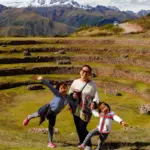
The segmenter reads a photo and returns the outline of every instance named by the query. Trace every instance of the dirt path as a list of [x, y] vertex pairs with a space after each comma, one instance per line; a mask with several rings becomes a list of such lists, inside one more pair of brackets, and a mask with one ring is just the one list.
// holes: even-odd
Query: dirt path
[[122, 28], [125, 30], [124, 33], [133, 33], [134, 31], [134, 33], [138, 32], [142, 32], [143, 30], [144, 29], [140, 26], [136, 24], [127, 23], [123, 23], [118, 26]]

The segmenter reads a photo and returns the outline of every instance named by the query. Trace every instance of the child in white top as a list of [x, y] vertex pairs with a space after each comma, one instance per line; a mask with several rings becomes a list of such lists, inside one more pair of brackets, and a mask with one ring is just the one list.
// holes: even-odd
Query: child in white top
[[84, 149], [84, 148], [86, 145], [86, 144], [93, 136], [98, 135], [99, 135], [99, 139], [97, 149], [95, 150], [101, 150], [102, 145], [103, 143], [107, 138], [111, 130], [112, 122], [114, 120], [119, 123], [123, 126], [128, 126], [128, 124], [126, 123], [118, 116], [113, 112], [111, 111], [110, 107], [107, 103], [103, 102], [101, 102], [98, 107], [98, 112], [95, 110], [92, 111], [92, 114], [96, 117], [100, 117], [100, 119], [98, 127], [94, 129], [90, 132], [88, 134], [83, 142], [80, 146], [78, 146], [79, 148]]

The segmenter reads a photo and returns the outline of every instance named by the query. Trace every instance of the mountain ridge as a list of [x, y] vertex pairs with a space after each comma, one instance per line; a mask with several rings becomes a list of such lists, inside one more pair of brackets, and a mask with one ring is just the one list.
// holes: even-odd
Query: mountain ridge
[[[1, 0], [1, 4], [6, 6], [9, 7], [21, 8], [30, 7], [46, 7], [61, 6], [59, 5], [64, 6], [64, 5], [70, 7], [70, 6], [78, 8], [86, 9], [90, 9], [97, 6], [101, 4], [97, 4], [96, 6], [94, 6], [87, 4], [81, 4], [81, 1], [77, 0], [28, 0], [24, 1], [18, 0]], [[111, 0], [106, 7], [111, 8], [115, 10], [128, 11], [132, 11], [136, 14], [138, 14], [138, 12], [142, 10], [149, 11], [150, 9], [150, 1], [148, 0], [137, 0], [135, 1], [131, 0]], [[134, 10], [139, 10], [135, 12]], [[95, 2], [96, 4], [96, 1]]]

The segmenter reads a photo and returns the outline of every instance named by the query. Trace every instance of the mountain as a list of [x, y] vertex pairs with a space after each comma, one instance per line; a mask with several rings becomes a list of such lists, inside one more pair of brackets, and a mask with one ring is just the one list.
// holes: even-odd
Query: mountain
[[141, 16], [145, 16], [149, 14], [150, 12], [150, 10], [142, 10], [137, 13], [139, 17], [140, 16], [141, 18]]
[[[50, 18], [52, 20], [60, 23], [64, 23], [70, 26], [72, 26], [78, 28], [85, 24], [88, 26], [101, 25], [101, 20], [103, 25], [105, 23], [106, 24], [111, 22], [109, 21], [110, 19], [112, 24], [114, 19], [115, 20], [123, 21], [136, 18], [137, 17], [133, 14], [129, 14], [125, 12], [117, 11], [114, 10], [106, 7], [105, 6], [101, 6], [93, 7], [90, 9], [85, 10], [85, 9], [70, 7], [54, 6], [52, 7], [35, 7], [25, 8], [28, 9], [31, 11], [34, 11], [44, 17]], [[105, 20], [106, 18], [106, 22]]]
[[50, 18], [52, 20], [57, 22], [66, 24], [70, 26], [78, 28], [84, 24], [89, 25], [87, 26], [92, 26], [97, 24], [102, 18], [103, 20], [103, 15], [97, 12], [89, 12], [83, 9], [71, 7], [54, 6], [56, 7], [42, 7], [26, 8], [27, 9], [31, 9], [29, 10], [34, 11], [44, 17]]
[[74, 29], [76, 28], [69, 27], [69, 26], [62, 23], [58, 23], [51, 20], [49, 18], [43, 17], [38, 14], [34, 12], [28, 11], [22, 8], [11, 8], [13, 9], [8, 9], [1, 12], [0, 15], [0, 36], [47, 36], [62, 35], [66, 35], [76, 30]]
[[6, 8], [6, 7], [0, 4], [0, 12]]
[[[30, 7], [28, 6], [37, 7], [49, 7], [58, 5], [72, 6], [77, 8], [88, 9], [89, 9], [93, 6], [94, 8], [96, 5], [100, 5], [103, 3], [97, 0], [96, 0], [92, 2], [89, 1], [89, 3], [91, 6], [88, 5], [81, 5], [86, 1], [80, 0], [82, 1], [78, 0], [0, 0], [0, 3], [8, 7], [18, 7], [16, 8], [25, 7]], [[150, 0], [108, 0], [103, 2], [104, 5], [112, 8], [113, 9], [117, 10], [117, 8], [122, 11], [132, 11], [137, 13], [138, 11], [145, 10], [150, 10]]]
[[5, 0], [1, 0], [1, 4], [3, 4], [9, 7], [21, 8], [22, 7], [47, 7], [58, 6], [62, 5], [61, 6], [65, 5], [66, 6], [71, 6], [77, 8], [87, 9], [91, 6], [87, 5], [82, 5], [73, 0], [27, 0], [29, 1], [16, 0], [10, 1], [12, 0], [7, 1]]
[[120, 11], [120, 9], [118, 7], [114, 6], [106, 6], [109, 8], [116, 11]]
[[[98, 5], [95, 7], [87, 6], [89, 5], [84, 6], [72, 0], [30, 0], [26, 1], [14, 0], [11, 5], [11, 6], [15, 6], [19, 7], [24, 6], [28, 6], [30, 7], [20, 8], [10, 8], [10, 7], [0, 13], [0, 35], [3, 36], [7, 35], [14, 36], [42, 36], [61, 35], [65, 35], [72, 32], [76, 29], [80, 28], [84, 25], [89, 26], [100, 26], [105, 24], [112, 23], [115, 21], [119, 21], [119, 22], [127, 20], [134, 19], [137, 17], [135, 14], [119, 11], [117, 8], [113, 7], [109, 8], [105, 6]], [[5, 3], [9, 1], [10, 3], [10, 0], [6, 0]], [[3, 1], [5, 0], [1, 0], [1, 2]], [[37, 7], [32, 7], [35, 6]]]
[[32, 2], [31, 0], [30, 6], [33, 7], [42, 7], [40, 6], [44, 7], [59, 6], [59, 5], [63, 6], [63, 5], [67, 6], [71, 6], [77, 8], [81, 8], [86, 9], [89, 7], [85, 5], [82, 5], [73, 0], [33, 0]]
[[118, 7], [121, 11], [122, 10], [126, 11], [131, 10], [135, 12], [137, 12], [141, 10], [150, 10], [150, 0], [111, 0], [109, 3], [109, 5]]

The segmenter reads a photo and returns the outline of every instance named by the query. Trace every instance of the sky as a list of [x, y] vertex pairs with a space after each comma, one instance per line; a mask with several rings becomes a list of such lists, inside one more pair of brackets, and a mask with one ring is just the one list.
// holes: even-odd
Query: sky
[[[88, 4], [92, 6], [102, 5], [105, 6], [117, 6], [120, 10], [124, 11], [129, 10], [133, 10], [131, 11], [137, 12], [143, 9], [146, 10], [150, 10], [150, 0], [73, 0], [79, 3], [80, 4]], [[29, 3], [33, 0], [0, 0], [0, 4], [2, 4], [7, 6], [11, 6], [13, 2], [16, 2], [16, 7], [19, 3], [20, 2], [26, 4], [31, 4]]]

